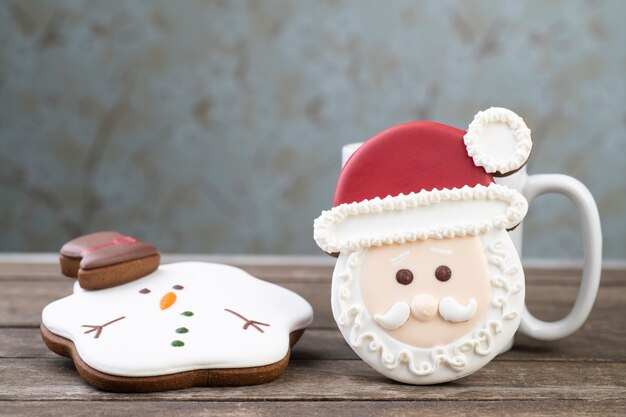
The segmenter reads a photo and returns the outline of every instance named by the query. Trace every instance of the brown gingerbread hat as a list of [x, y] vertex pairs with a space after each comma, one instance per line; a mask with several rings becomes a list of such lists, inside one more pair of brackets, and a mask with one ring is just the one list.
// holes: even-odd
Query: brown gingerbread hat
[[104, 231], [81, 236], [66, 243], [60, 250], [60, 262], [62, 275], [78, 279], [79, 284], [83, 289], [94, 290], [107, 288], [126, 283], [147, 275], [158, 268], [160, 261], [160, 255], [156, 247], [132, 237], [111, 231]]

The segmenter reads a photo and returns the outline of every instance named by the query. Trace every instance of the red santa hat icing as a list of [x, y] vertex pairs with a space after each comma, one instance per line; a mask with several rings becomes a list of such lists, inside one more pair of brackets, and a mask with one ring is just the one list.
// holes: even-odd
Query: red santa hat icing
[[527, 211], [527, 203], [524, 197], [515, 190], [494, 183], [492, 175], [503, 176], [515, 172], [525, 164], [530, 154], [532, 146], [530, 131], [520, 117], [511, 111], [503, 108], [490, 108], [477, 114], [466, 132], [453, 127], [433, 122], [413, 122], [390, 128], [375, 136], [363, 144], [346, 163], [339, 176], [332, 209], [323, 212], [314, 222], [314, 239], [320, 248], [330, 254], [386, 244], [399, 244], [432, 238], [437, 239], [478, 235], [494, 229], [511, 229], [521, 222]]

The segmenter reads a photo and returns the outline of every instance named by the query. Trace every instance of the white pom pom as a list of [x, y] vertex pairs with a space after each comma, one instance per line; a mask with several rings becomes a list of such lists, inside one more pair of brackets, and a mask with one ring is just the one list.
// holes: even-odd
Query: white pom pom
[[475, 165], [483, 167], [486, 172], [502, 176], [515, 172], [526, 163], [531, 153], [532, 143], [530, 131], [520, 116], [505, 108], [492, 107], [476, 114], [467, 131], [464, 140], [468, 154], [473, 160]]

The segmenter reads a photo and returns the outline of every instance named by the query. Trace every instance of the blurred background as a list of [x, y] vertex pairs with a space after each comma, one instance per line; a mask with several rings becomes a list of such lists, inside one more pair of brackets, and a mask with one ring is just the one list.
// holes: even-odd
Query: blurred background
[[[340, 1], [128, 1], [1, 1], [0, 6], [0, 251], [55, 251], [73, 236], [102, 229], [116, 229], [156, 244], [164, 252], [264, 254], [320, 254], [312, 239], [312, 221], [324, 209], [330, 208], [343, 144], [361, 141], [394, 124], [426, 118], [465, 129], [477, 111], [492, 106], [505, 106], [522, 115], [533, 132], [535, 147], [529, 166], [529, 173], [565, 173], [587, 184], [597, 201], [603, 222], [605, 258], [626, 259], [626, 2], [620, 1]], [[582, 254], [576, 208], [563, 197], [546, 196], [533, 203], [525, 228], [526, 257], [577, 258]]]

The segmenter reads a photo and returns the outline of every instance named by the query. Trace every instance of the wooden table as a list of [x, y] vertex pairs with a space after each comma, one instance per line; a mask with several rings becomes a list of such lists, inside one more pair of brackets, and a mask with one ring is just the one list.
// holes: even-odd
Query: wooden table
[[[518, 335], [514, 350], [500, 356], [480, 371], [461, 380], [436, 386], [412, 386], [400, 384], [384, 378], [355, 356], [338, 332], [330, 310], [330, 281], [332, 266], [329, 260], [315, 261], [291, 258], [222, 258], [218, 260], [239, 266], [259, 277], [286, 287], [304, 296], [315, 308], [315, 321], [294, 349], [291, 362], [280, 380], [265, 385], [236, 388], [199, 388], [163, 393], [134, 395], [100, 392], [85, 384], [75, 371], [71, 361], [49, 352], [40, 339], [38, 327], [42, 308], [48, 303], [71, 293], [72, 280], [60, 276], [53, 256], [29, 256], [9, 261], [0, 259], [0, 415], [97, 415], [125, 413], [136, 416], [220, 414], [247, 415], [432, 415], [466, 414], [471, 415], [626, 415], [626, 269], [614, 268], [604, 270], [600, 292], [590, 319], [577, 333], [563, 341], [546, 343]], [[541, 319], [560, 318], [570, 307], [575, 297], [579, 272], [577, 268], [539, 268], [526, 266], [527, 296], [530, 309]]]

